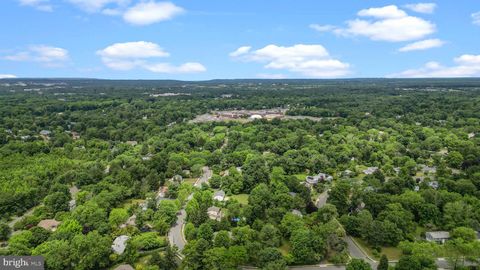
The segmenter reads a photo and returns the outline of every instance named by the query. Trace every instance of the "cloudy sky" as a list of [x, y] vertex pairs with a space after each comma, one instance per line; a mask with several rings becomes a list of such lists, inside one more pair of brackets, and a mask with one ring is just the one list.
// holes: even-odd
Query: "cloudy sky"
[[222, 78], [340, 78], [363, 77], [480, 77], [480, 0], [446, 0], [429, 2], [353, 0], [331, 1], [309, 0], [175, 0], [166, 2], [161, 0], [1, 0], [0, 11], [1, 40], [0, 45], [0, 77], [80, 77], [122, 79], [172, 79], [195, 80]]

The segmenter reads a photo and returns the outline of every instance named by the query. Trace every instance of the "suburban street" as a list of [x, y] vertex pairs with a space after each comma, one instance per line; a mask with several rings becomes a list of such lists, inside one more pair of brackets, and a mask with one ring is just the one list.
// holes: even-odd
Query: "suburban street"
[[185, 223], [186, 213], [185, 209], [181, 209], [178, 214], [177, 216], [177, 220], [173, 227], [172, 226], [168, 234], [169, 241], [172, 246], [174, 245], [178, 247], [178, 250], [180, 254], [186, 244], [186, 242], [183, 235], [183, 231], [182, 231], [184, 223]]
[[316, 207], [319, 208], [323, 207], [326, 203], [328, 198], [328, 190], [325, 190], [324, 192], [319, 195], [315, 203]]
[[19, 233], [21, 231], [13, 231], [13, 229], [14, 225], [24, 217], [32, 215], [36, 207], [34, 207], [32, 208], [26, 212], [21, 216], [14, 217], [9, 223], [8, 221], [8, 225], [12, 230], [12, 234], [14, 235]]
[[[181, 252], [185, 247], [186, 243], [183, 233], [183, 225], [184, 227], [186, 216], [185, 205], [177, 214], [177, 220], [175, 224], [169, 229], [168, 237], [170, 244], [178, 247], [179, 255]], [[205, 166], [203, 169], [203, 174], [199, 177], [194, 186], [199, 188], [204, 183], [208, 183], [208, 180], [213, 176], [213, 171], [209, 167]], [[187, 198], [187, 202], [193, 198], [193, 193]]]
[[372, 269], [376, 269], [378, 265], [378, 263], [377, 262], [372, 260], [368, 255], [363, 252], [350, 236], [346, 236], [345, 240], [347, 243], [349, 253], [352, 258], [362, 259], [369, 263], [372, 267]]
[[212, 177], [213, 173], [213, 172], [209, 167], [205, 166], [204, 168], [203, 166], [203, 172], [202, 176], [200, 176], [194, 186], [198, 188], [200, 188], [201, 187], [203, 183], [208, 183], [208, 180]]

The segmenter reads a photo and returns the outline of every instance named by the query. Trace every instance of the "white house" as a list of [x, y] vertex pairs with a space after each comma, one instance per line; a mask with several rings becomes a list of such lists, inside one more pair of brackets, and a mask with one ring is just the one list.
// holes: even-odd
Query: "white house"
[[368, 167], [367, 169], [363, 170], [363, 173], [367, 175], [370, 175], [374, 173], [378, 170], [378, 167]]
[[223, 215], [221, 209], [218, 207], [212, 206], [207, 209], [207, 213], [210, 219], [220, 221]]
[[296, 209], [293, 209], [291, 212], [291, 213], [300, 217], [303, 217], [303, 214], [301, 213], [302, 212]]
[[319, 182], [323, 182], [326, 181], [331, 182], [333, 179], [333, 177], [324, 173], [319, 173], [318, 175], [312, 176], [307, 176], [306, 179], [306, 183], [309, 185], [315, 185], [319, 183]]
[[438, 181], [431, 181], [428, 183], [428, 187], [429, 186], [434, 189], [438, 189], [439, 188], [439, 184]]
[[120, 235], [122, 236], [118, 236], [113, 242], [112, 246], [111, 246], [114, 252], [119, 255], [123, 254], [126, 248], [126, 243], [130, 237], [126, 235]]
[[218, 190], [220, 191], [215, 192], [213, 198], [215, 200], [219, 201], [223, 201], [225, 198], [225, 192], [222, 190]]

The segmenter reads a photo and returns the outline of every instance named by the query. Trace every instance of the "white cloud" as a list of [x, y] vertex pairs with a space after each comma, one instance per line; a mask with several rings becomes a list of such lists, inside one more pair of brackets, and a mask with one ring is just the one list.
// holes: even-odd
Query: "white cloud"
[[47, 66], [54, 67], [62, 66], [65, 62], [69, 60], [69, 52], [65, 49], [57, 47], [50, 46], [44, 45], [33, 45], [28, 48], [28, 50], [23, 51], [10, 55], [4, 57], [4, 59], [12, 61], [26, 61], [39, 62]]
[[184, 9], [170, 2], [157, 2], [151, 1], [149, 2], [142, 2], [130, 8], [124, 13], [123, 18], [126, 22], [136, 25], [147, 25], [163, 21], [169, 20], [178, 15], [184, 12]]
[[243, 61], [265, 63], [264, 68], [278, 70], [287, 70], [294, 73], [298, 73], [304, 76], [324, 78], [325, 77], [341, 77], [350, 73], [350, 64], [342, 62], [331, 57], [326, 49], [321, 45], [309, 45], [299, 44], [289, 47], [278, 46], [272, 44], [258, 50], [252, 51], [245, 46], [238, 49], [232, 53], [234, 59], [238, 59]]
[[404, 11], [399, 9], [397, 6], [393, 5], [388, 5], [390, 6], [386, 6], [378, 8], [372, 8], [360, 10], [357, 14], [359, 16], [365, 17], [386, 18], [402, 18], [407, 16], [407, 15]]
[[41, 11], [50, 12], [54, 11], [53, 10], [53, 8], [49, 0], [19, 0], [20, 5], [24, 6], [28, 6], [33, 7]]
[[435, 77], [480, 77], [480, 55], [465, 54], [458, 57], [454, 59], [455, 65], [451, 66], [444, 66], [437, 62], [428, 62], [422, 67], [418, 69], [410, 69], [399, 73], [389, 75], [386, 77], [405, 77], [412, 78]]
[[310, 28], [315, 30], [319, 32], [326, 32], [331, 31], [338, 28], [332, 25], [324, 25], [314, 24], [310, 24], [309, 26]]
[[471, 14], [473, 24], [478, 25], [480, 26], [480, 12], [476, 12], [476, 13]]
[[77, 6], [83, 10], [90, 13], [99, 12], [106, 8], [107, 6], [116, 8], [121, 7], [125, 7], [132, 1], [128, 0], [67, 0], [71, 3]]
[[437, 6], [435, 3], [418, 3], [414, 4], [409, 4], [405, 5], [406, 8], [419, 13], [430, 14], [434, 13], [435, 10]]
[[10, 74], [0, 74], [0, 79], [4, 79], [17, 78], [17, 76]]
[[250, 51], [252, 47], [250, 46], [243, 46], [239, 48], [235, 51], [229, 54], [231, 58], [232, 57], [236, 57], [246, 54]]
[[162, 58], [171, 56], [157, 44], [151, 42], [137, 41], [138, 42], [115, 43], [101, 50], [97, 51], [97, 53], [101, 58], [102, 62], [108, 67], [115, 70], [130, 70], [135, 68], [139, 68], [151, 71], [151, 72], [172, 74], [205, 72], [206, 69], [201, 63], [189, 62], [176, 66], [169, 63], [157, 62], [151, 62], [150, 59], [155, 58]]
[[342, 36], [362, 36], [377, 41], [397, 42], [417, 40], [428, 36], [436, 31], [436, 26], [432, 23], [419, 17], [411, 16], [394, 5], [384, 6], [384, 7], [364, 9], [360, 11], [356, 14], [360, 17], [346, 22], [347, 26], [344, 28], [332, 26], [320, 26], [314, 25], [310, 27], [319, 31], [331, 31], [336, 34]]
[[424, 40], [408, 44], [405, 46], [399, 49], [400, 52], [406, 52], [420, 50], [426, 50], [432, 48], [440, 47], [444, 45], [446, 43], [445, 42], [439, 39], [426, 39], [428, 40]]
[[168, 57], [169, 53], [165, 51], [157, 44], [151, 42], [140, 41], [136, 42], [115, 43], [98, 52], [102, 57], [117, 58], [139, 58], [162, 57]]

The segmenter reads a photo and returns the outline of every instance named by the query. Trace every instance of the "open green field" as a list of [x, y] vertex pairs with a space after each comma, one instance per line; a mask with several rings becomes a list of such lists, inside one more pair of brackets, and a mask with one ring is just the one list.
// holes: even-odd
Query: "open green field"
[[185, 178], [183, 182], [185, 183], [193, 186], [195, 184], [197, 180], [197, 178]]
[[381, 254], [385, 254], [390, 261], [393, 260], [398, 260], [402, 254], [402, 252], [399, 248], [395, 247], [382, 247], [380, 256], [375, 256], [373, 249], [363, 240], [359, 238], [355, 237], [353, 237], [357, 244], [359, 244], [362, 249], [371, 257], [376, 259], [380, 259]]
[[229, 198], [237, 200], [240, 204], [245, 205], [249, 204], [248, 203], [248, 200], [249, 194], [240, 194], [236, 195], [233, 195]]

